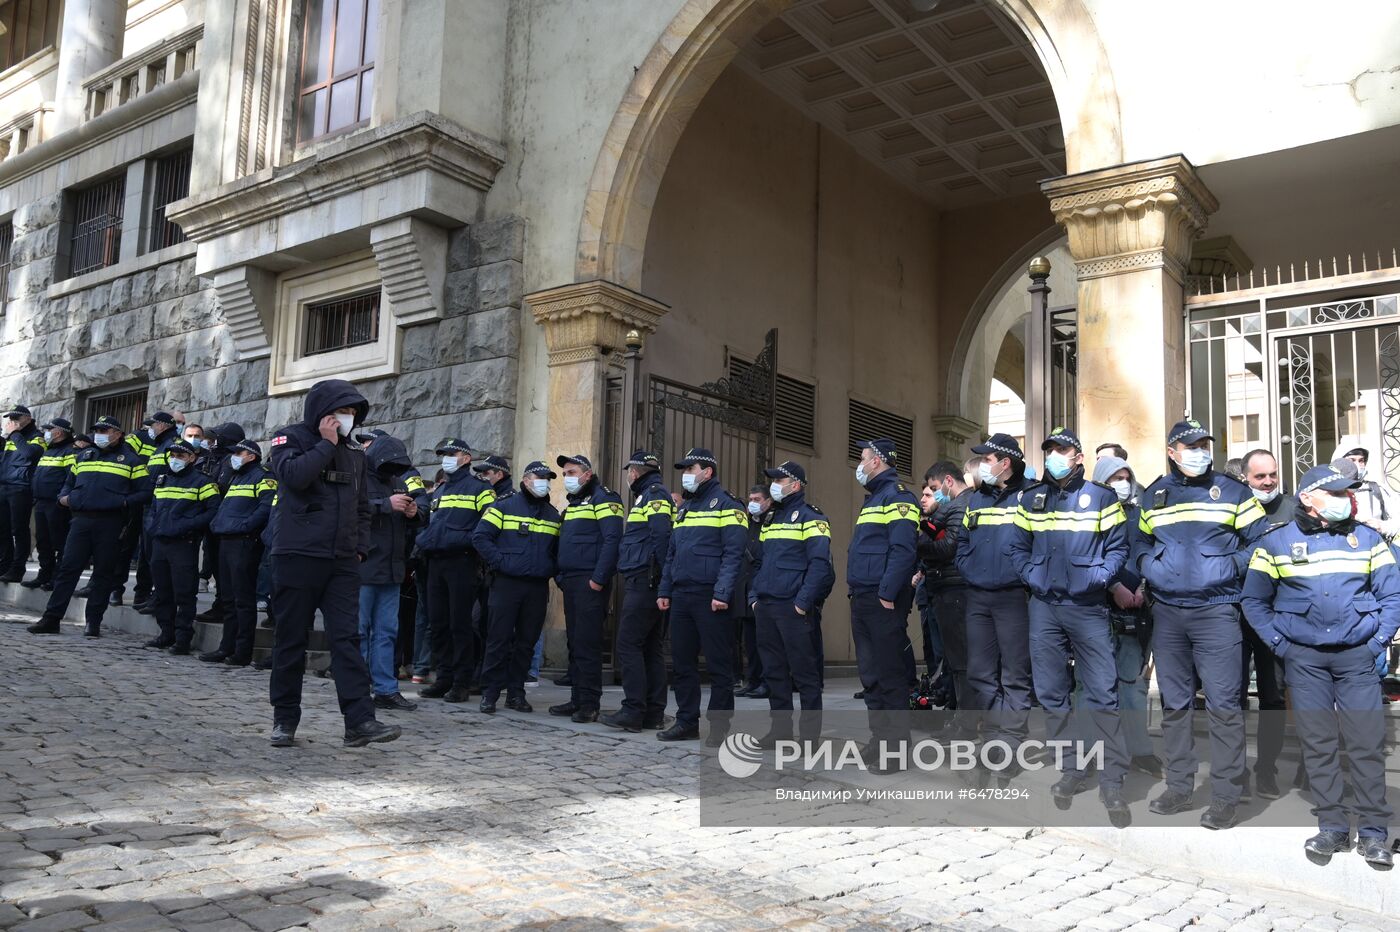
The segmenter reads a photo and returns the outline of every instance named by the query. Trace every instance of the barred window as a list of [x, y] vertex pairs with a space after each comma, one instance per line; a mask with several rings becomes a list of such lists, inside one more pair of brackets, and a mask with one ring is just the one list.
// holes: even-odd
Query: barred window
[[186, 149], [156, 160], [153, 175], [154, 188], [151, 205], [151, 225], [149, 250], [154, 251], [184, 242], [187, 238], [180, 226], [166, 218], [166, 207], [171, 203], [188, 196], [192, 161], [192, 149]]
[[61, 0], [0, 0], [0, 70], [4, 70], [45, 49], [56, 44], [60, 19]]
[[11, 269], [11, 249], [13, 241], [13, 223], [8, 221], [0, 225], [0, 314], [4, 314], [7, 308], [9, 285], [9, 276]]
[[379, 0], [307, 0], [298, 99], [297, 142], [302, 143], [369, 121], [373, 93]]
[[145, 387], [121, 391], [100, 393], [87, 396], [83, 401], [85, 416], [79, 423], [85, 426], [100, 416], [111, 416], [117, 419], [127, 433], [140, 429], [140, 425], [147, 409], [148, 399], [148, 391]]
[[307, 303], [304, 307], [304, 331], [302, 356], [310, 356], [361, 345], [375, 343], [379, 338], [380, 314], [380, 289], [327, 301]]
[[125, 195], [125, 173], [72, 194], [73, 222], [69, 270], [74, 276], [113, 265], [119, 260]]
[[[814, 383], [783, 374], [778, 372], [775, 382], [775, 439], [779, 444], [807, 449], [815, 449], [816, 417], [816, 387]], [[741, 378], [752, 369], [753, 361], [733, 355], [729, 356], [729, 374], [731, 379]]]

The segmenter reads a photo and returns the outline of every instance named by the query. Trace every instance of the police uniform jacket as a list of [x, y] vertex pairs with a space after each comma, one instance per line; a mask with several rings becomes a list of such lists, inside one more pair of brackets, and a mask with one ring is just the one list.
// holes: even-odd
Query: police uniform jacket
[[168, 451], [170, 446], [180, 439], [178, 427], [170, 427], [152, 441], [143, 431], [125, 435], [125, 442], [132, 450], [145, 459], [148, 472], [152, 482], [160, 475], [168, 470]]
[[124, 512], [130, 507], [142, 507], [151, 500], [152, 492], [144, 458], [123, 443], [103, 451], [95, 446], [78, 451], [73, 465], [60, 494], [68, 498], [68, 506], [74, 514], [104, 512]]
[[1189, 607], [1238, 602], [1252, 544], [1268, 526], [1266, 514], [1246, 484], [1210, 469], [1198, 477], [1187, 477], [1173, 464], [1170, 472], [1156, 480], [1141, 494], [1139, 528], [1144, 536], [1136, 556], [1140, 575], [1145, 578], [1155, 600], [1176, 606]]
[[1008, 557], [1012, 538], [1020, 534], [1016, 521], [1016, 514], [1027, 482], [1023, 474], [1012, 475], [1005, 486], [979, 485], [968, 499], [963, 521], [964, 531], [957, 540], [956, 565], [966, 585], [982, 590], [992, 591], [1024, 587], [1016, 566]]
[[619, 547], [624, 529], [624, 511], [619, 495], [604, 485], [594, 476], [578, 492], [568, 496], [568, 503], [562, 515], [562, 528], [559, 549], [559, 576], [588, 575], [591, 581], [599, 585], [606, 585], [616, 573], [619, 559]]
[[233, 537], [254, 537], [262, 535], [267, 525], [276, 493], [277, 482], [259, 460], [246, 463], [240, 470], [233, 471], [233, 478], [224, 494], [210, 528], [214, 534]]
[[24, 428], [10, 433], [6, 439], [0, 459], [0, 487], [28, 489], [31, 487], [36, 464], [47, 448], [41, 432], [31, 423]]
[[56, 501], [69, 475], [79, 449], [75, 445], [72, 439], [68, 438], [47, 448], [36, 464], [33, 475], [32, 490], [34, 498], [41, 501]]
[[1285, 659], [1291, 645], [1300, 644], [1321, 648], [1344, 648], [1368, 644], [1376, 655], [1383, 651], [1400, 627], [1400, 574], [1389, 546], [1377, 531], [1351, 520], [1328, 526], [1299, 507], [1295, 520], [1263, 535], [1256, 543], [1244, 586], [1242, 607], [1247, 620], [1276, 656]]
[[495, 498], [495, 494], [487, 483], [472, 473], [468, 466], [462, 466], [433, 493], [431, 504], [431, 516], [427, 527], [417, 535], [417, 547], [425, 555], [467, 554], [472, 550], [472, 535], [484, 510]]
[[825, 598], [834, 584], [834, 570], [831, 562], [829, 521], [821, 511], [806, 502], [803, 492], [796, 492], [775, 503], [759, 530], [759, 547], [748, 599], [750, 604], [762, 599], [793, 601], [796, 607], [808, 612]]
[[229, 462], [228, 456], [234, 446], [246, 438], [243, 428], [235, 422], [227, 422], [217, 426], [210, 431], [207, 439], [212, 443], [206, 460], [205, 471], [214, 478], [222, 494], [230, 487], [239, 471], [233, 470]]
[[403, 474], [410, 466], [409, 456], [403, 442], [391, 436], [382, 436], [374, 441], [366, 455], [369, 504], [371, 515], [369, 552], [360, 567], [361, 582], [368, 585], [401, 584], [407, 572], [408, 528], [422, 523], [426, 513], [418, 513], [412, 519], [393, 509], [390, 497], [396, 494], [410, 494]]
[[1015, 518], [1019, 533], [1010, 538], [1009, 560], [1018, 568], [1024, 585], [1043, 601], [1055, 604], [1101, 605], [1111, 580], [1115, 579], [1130, 554], [1124, 513], [1113, 490], [1086, 480], [1081, 466], [1072, 473], [1064, 487], [1047, 480], [1031, 486], [1023, 492]]
[[965, 585], [956, 562], [959, 540], [965, 532], [965, 515], [973, 494], [973, 489], [965, 489], [962, 493], [939, 505], [930, 520], [922, 523], [918, 546], [919, 563], [923, 572], [926, 590], [933, 591], [958, 587]]
[[1271, 530], [1291, 521], [1296, 507], [1296, 498], [1280, 487], [1279, 494], [1269, 503], [1260, 503], [1267, 520], [1267, 529]]
[[162, 540], [181, 540], [194, 541], [203, 536], [218, 508], [220, 495], [217, 485], [194, 462], [180, 472], [168, 471], [154, 478], [153, 504], [148, 511], [148, 528], [153, 537]]
[[368, 411], [368, 403], [349, 381], [327, 380], [313, 386], [305, 400], [303, 421], [283, 427], [272, 437], [268, 466], [278, 484], [278, 500], [270, 521], [273, 554], [342, 559], [368, 554], [370, 516], [367, 497], [365, 456], [360, 445], [348, 437], [341, 437], [333, 444], [319, 434], [319, 421], [342, 406], [358, 409], [357, 421]]
[[686, 493], [673, 526], [667, 557], [658, 589], [658, 597], [669, 599], [674, 591], [700, 592], [710, 590], [712, 599], [735, 607], [744, 594], [738, 587], [747, 538], [748, 516], [744, 506], [724, 489], [716, 478], [711, 478], [692, 493]]
[[627, 516], [619, 552], [618, 570], [624, 576], [646, 573], [652, 581], [657, 580], [667, 556], [676, 508], [659, 472], [650, 469], [630, 487], [635, 500]]
[[558, 570], [561, 515], [547, 498], [538, 498], [520, 489], [495, 500], [485, 510], [473, 531], [472, 543], [489, 569], [503, 576], [544, 579], [555, 576]]
[[917, 561], [917, 541], [920, 510], [914, 495], [900, 483], [894, 469], [887, 469], [869, 480], [866, 487], [867, 497], [857, 517], [855, 529], [848, 549], [847, 586], [851, 594], [877, 593], [880, 599], [892, 602], [910, 585]]

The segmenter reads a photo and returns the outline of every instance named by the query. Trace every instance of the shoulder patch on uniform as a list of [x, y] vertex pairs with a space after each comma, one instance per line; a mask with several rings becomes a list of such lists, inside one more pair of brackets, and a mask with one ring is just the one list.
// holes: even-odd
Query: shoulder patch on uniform
[[1221, 497], [1221, 490], [1219, 485], [1213, 485], [1210, 488], [1208, 494], [1212, 501], [1218, 501]]
[[709, 508], [715, 508], [719, 502], [719, 498], [712, 498], [709, 503]]
[[647, 507], [654, 512], [662, 512], [666, 510], [666, 502], [660, 498], [648, 503]]
[[282, 445], [288, 442], [287, 435], [278, 433], [271, 441], [271, 446], [277, 446]]
[[830, 534], [830, 526], [828, 522], [822, 521], [817, 524], [819, 531], [825, 534]]

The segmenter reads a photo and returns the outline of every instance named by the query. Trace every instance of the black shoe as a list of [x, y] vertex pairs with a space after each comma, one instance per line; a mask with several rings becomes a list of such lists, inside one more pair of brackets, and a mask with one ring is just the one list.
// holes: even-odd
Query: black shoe
[[250, 665], [251, 661], [251, 656], [244, 656], [232, 655], [225, 658], [223, 662], [226, 666], [235, 667], [246, 667]]
[[108, 599], [108, 604], [111, 606], [119, 606], [123, 605], [123, 595], [121, 591], [113, 591]]
[[599, 717], [599, 710], [595, 708], [580, 708], [573, 713], [570, 720], [575, 723], [587, 723], [596, 722]]
[[221, 612], [212, 608], [200, 613], [195, 616], [195, 621], [210, 623], [221, 623], [223, 619]]
[[1391, 850], [1385, 843], [1384, 839], [1368, 836], [1358, 837], [1357, 844], [1357, 851], [1367, 863], [1375, 867], [1388, 869], [1393, 867], [1393, 855]]
[[1074, 796], [1084, 792], [1090, 788], [1091, 777], [1087, 774], [1080, 776], [1073, 774], [1065, 774], [1053, 785], [1051, 791], [1056, 808], [1067, 811], [1070, 807]]
[[41, 591], [52, 592], [54, 588], [53, 582], [43, 582], [40, 586]]
[[451, 703], [463, 703], [469, 701], [471, 693], [467, 687], [459, 686], [454, 686], [445, 693], [442, 697], [444, 702]]
[[497, 710], [497, 703], [495, 699], [482, 698], [479, 707], [479, 712], [486, 714], [495, 714]]
[[1257, 795], [1261, 798], [1271, 800], [1279, 798], [1283, 795], [1277, 782], [1276, 775], [1268, 773], [1255, 773], [1255, 786]]
[[224, 663], [230, 656], [221, 650], [212, 651], [200, 653], [197, 657], [198, 661], [209, 663]]
[[21, 567], [20, 571], [12, 570], [0, 577], [0, 582], [7, 583], [17, 583], [23, 580], [24, 571]]
[[1305, 855], [1313, 864], [1327, 865], [1334, 854], [1346, 851], [1351, 848], [1351, 840], [1348, 832], [1336, 831], [1321, 831], [1304, 843]]
[[343, 744], [347, 747], [362, 747], [372, 742], [377, 743], [390, 742], [401, 736], [403, 730], [398, 726], [381, 723], [374, 719], [369, 719], [352, 728], [347, 727], [344, 734]]
[[687, 726], [677, 722], [669, 728], [657, 732], [657, 740], [668, 742], [695, 740], [699, 740], [699, 733], [698, 726], [693, 725]]
[[1127, 828], [1131, 823], [1131, 813], [1127, 803], [1123, 798], [1121, 788], [1117, 787], [1100, 787], [1100, 797], [1108, 813], [1111, 823], [1115, 828], [1122, 829]]
[[1213, 800], [1209, 808], [1201, 816], [1200, 823], [1203, 827], [1215, 831], [1228, 829], [1234, 827], [1239, 821], [1235, 805], [1221, 800]]
[[408, 700], [397, 692], [391, 695], [375, 695], [373, 701], [376, 709], [383, 709], [399, 711], [413, 711], [417, 709], [417, 704]]
[[752, 690], [749, 694], [749, 698], [764, 699], [771, 697], [772, 693], [768, 686], [764, 684]]
[[436, 682], [422, 688], [419, 692], [420, 698], [436, 699], [445, 697], [452, 689], [451, 685], [444, 682]]
[[1175, 790], [1168, 788], [1149, 804], [1149, 812], [1160, 815], [1171, 815], [1187, 811], [1193, 808], [1192, 793]]
[[641, 726], [642, 730], [660, 730], [665, 728], [666, 716], [663, 714], [653, 717], [644, 717]]
[[186, 656], [191, 654], [191, 649], [189, 644], [177, 642], [168, 649], [169, 654], [176, 656]]
[[602, 716], [599, 721], [607, 726], [633, 733], [639, 733], [643, 727], [641, 720], [630, 716], [619, 710]]
[[101, 636], [100, 631], [100, 624], [92, 623], [87, 623], [84, 629], [83, 636], [89, 638], [98, 638]]
[[556, 686], [569, 687], [573, 687], [573, 680], [567, 675], [554, 679], [553, 681]]
[[27, 631], [32, 634], [56, 634], [60, 633], [60, 624], [57, 619], [47, 618], [42, 618], [37, 622], [26, 627]]
[[270, 743], [272, 747], [282, 748], [295, 746], [295, 727], [290, 727], [275, 723], [270, 738]]
[[1145, 773], [1160, 779], [1164, 776], [1164, 770], [1162, 762], [1157, 756], [1151, 754], [1131, 757], [1130, 768]]
[[867, 692], [863, 689], [853, 694], [853, 699], [864, 699]]
[[733, 695], [737, 698], [746, 698], [750, 696], [757, 687], [754, 685], [747, 685], [742, 688], [734, 691]]
[[159, 635], [143, 643], [143, 647], [163, 650], [172, 647], [175, 643], [174, 638], [166, 635]]
[[155, 605], [152, 600], [147, 602], [138, 604], [133, 606], [134, 611], [144, 616], [151, 616], [155, 614]]
[[254, 661], [253, 661], [251, 665], [253, 669], [266, 672], [271, 670], [273, 665], [271, 657], [269, 657]]
[[523, 696], [511, 698], [509, 696], [506, 701], [506, 708], [515, 711], [523, 713], [533, 713], [533, 707]]
[[33, 579], [21, 581], [20, 585], [27, 589], [37, 589], [45, 585], [48, 582], [42, 577], [36, 577]]
[[549, 707], [548, 711], [550, 715], [559, 716], [570, 716], [579, 711], [579, 706], [571, 700], [567, 702], [559, 704]]

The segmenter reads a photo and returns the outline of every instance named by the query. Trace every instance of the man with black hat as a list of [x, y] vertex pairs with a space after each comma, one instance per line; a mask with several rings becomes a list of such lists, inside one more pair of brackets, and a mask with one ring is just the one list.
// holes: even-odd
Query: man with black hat
[[229, 448], [227, 456], [232, 477], [209, 528], [218, 541], [218, 588], [232, 605], [224, 615], [221, 641], [217, 650], [200, 654], [198, 660], [242, 667], [251, 663], [257, 618], [257, 578], [264, 551], [262, 536], [270, 517], [272, 501], [276, 494], [277, 483], [262, 463], [261, 447], [253, 441], [244, 439]]
[[723, 740], [734, 705], [733, 686], [733, 609], [746, 594], [737, 589], [747, 538], [747, 516], [744, 507], [719, 484], [715, 455], [706, 448], [691, 448], [674, 467], [682, 472], [683, 501], [674, 524], [656, 601], [660, 610], [669, 612], [677, 714], [674, 725], [656, 734], [661, 741], [694, 740], [699, 737], [700, 674], [698, 657], [703, 649], [711, 680], [708, 710], [711, 714], [710, 744]]
[[[137, 558], [136, 578], [133, 593], [133, 605], [154, 608], [151, 602], [153, 581], [150, 566], [153, 542], [147, 530], [148, 521], [147, 508], [140, 513], [129, 516], [129, 524], [124, 537], [118, 584], [110, 596], [110, 605], [121, 605], [133, 555]], [[172, 444], [181, 440], [175, 416], [167, 411], [157, 411], [143, 422], [143, 431], [126, 435], [125, 441], [130, 448], [145, 458], [150, 480], [153, 486], [157, 478], [167, 470], [167, 451]]]
[[18, 582], [23, 579], [30, 550], [30, 517], [33, 506], [32, 482], [36, 465], [46, 449], [46, 444], [28, 408], [23, 405], [16, 405], [4, 415], [5, 444], [0, 457], [0, 583]]
[[476, 649], [472, 612], [479, 586], [479, 559], [470, 539], [483, 511], [496, 497], [490, 487], [469, 469], [473, 457], [469, 445], [460, 438], [446, 438], [435, 447], [448, 478], [433, 492], [429, 525], [417, 535], [417, 547], [426, 559], [428, 576], [428, 607], [430, 615], [433, 659], [437, 667], [435, 682], [419, 691], [419, 696], [457, 703], [469, 701]]
[[[1376, 671], [1385, 662], [1388, 643], [1400, 628], [1400, 578], [1391, 549], [1378, 531], [1353, 519], [1352, 481], [1329, 464], [1312, 468], [1300, 479], [1296, 520], [1267, 532], [1256, 543], [1242, 594], [1242, 611], [1259, 636], [1281, 660], [1320, 832], [1305, 842], [1305, 856], [1319, 865], [1352, 846], [1352, 822], [1356, 823], [1358, 853], [1374, 867], [1391, 868], [1394, 856], [1386, 843], [1392, 810], [1386, 799], [1385, 741], [1387, 728]], [[1349, 794], [1342, 765], [1343, 756], [1350, 779]]]
[[69, 475], [78, 450], [74, 443], [71, 421], [59, 417], [48, 420], [42, 427], [46, 450], [36, 464], [32, 482], [34, 506], [36, 546], [40, 570], [34, 578], [20, 583], [25, 588], [40, 588], [51, 592], [56, 568], [61, 558], [71, 519], [69, 510], [57, 502], [63, 486]]
[[[1088, 481], [1083, 471], [1083, 446], [1073, 431], [1057, 426], [1044, 441], [1046, 477], [1023, 492], [1015, 520], [1020, 533], [1010, 536], [1008, 558], [1030, 591], [1029, 634], [1035, 693], [1046, 713], [1048, 740], [1072, 742], [1081, 736], [1072, 734], [1070, 659], [1074, 660], [1074, 681], [1082, 686], [1081, 718], [1089, 724], [1090, 736], [1104, 750], [1099, 793], [1114, 827], [1122, 828], [1131, 823], [1131, 814], [1121, 789], [1129, 760], [1117, 712], [1117, 664], [1108, 610], [1108, 587], [1130, 555], [1123, 511], [1115, 491]], [[1069, 809], [1074, 796], [1089, 788], [1090, 778], [1084, 757], [1069, 753], [1061, 779], [1051, 789], [1057, 808]]]
[[91, 561], [93, 568], [89, 597], [86, 603], [86, 637], [98, 637], [109, 596], [119, 580], [122, 533], [129, 527], [128, 513], [141, 513], [152, 494], [144, 457], [123, 442], [122, 424], [113, 417], [103, 415], [94, 422], [90, 431], [94, 445], [78, 454], [58, 498], [60, 505], [69, 508], [73, 517], [61, 562], [55, 575], [53, 592], [40, 621], [28, 628], [31, 633], [57, 633], [80, 576]]
[[493, 490], [498, 497], [515, 491], [511, 476], [509, 462], [506, 458], [496, 455], [490, 455], [474, 462], [471, 467], [472, 471], [482, 478]]
[[549, 500], [549, 481], [557, 476], [542, 461], [533, 461], [525, 469], [519, 491], [507, 491], [487, 506], [472, 535], [473, 546], [491, 574], [490, 618], [482, 676], [483, 689], [480, 712], [494, 714], [501, 691], [507, 692], [506, 708], [525, 713], [534, 711], [525, 696], [525, 679], [544, 624], [549, 599], [548, 582], [557, 573], [561, 517]]
[[188, 655], [193, 637], [197, 595], [199, 546], [219, 505], [219, 488], [199, 466], [203, 451], [181, 440], [172, 444], [163, 451], [166, 469], [156, 476], [146, 532], [151, 538], [151, 567], [155, 616], [160, 628], [160, 635], [146, 642], [145, 647], [169, 650], [174, 655]]
[[602, 649], [603, 631], [612, 579], [617, 570], [619, 545], [623, 534], [623, 508], [619, 495], [598, 481], [589, 459], [581, 454], [557, 456], [557, 465], [561, 468], [568, 503], [563, 512], [560, 543], [558, 584], [563, 594], [570, 663], [568, 673], [572, 684], [570, 701], [550, 707], [550, 715], [570, 716], [573, 722], [597, 721], [602, 691]]
[[1197, 769], [1192, 724], [1198, 679], [1203, 688], [1210, 720], [1211, 754], [1211, 805], [1201, 817], [1202, 826], [1213, 830], [1228, 829], [1238, 822], [1236, 811], [1246, 778], [1244, 720], [1240, 706], [1242, 637], [1238, 606], [1252, 542], [1268, 527], [1265, 511], [1245, 483], [1214, 470], [1210, 432], [1190, 417], [1172, 426], [1167, 437], [1168, 474], [1151, 483], [1141, 496], [1140, 528], [1143, 532], [1138, 570], [1154, 599], [1152, 648], [1164, 712], [1163, 728], [1168, 788], [1149, 805], [1152, 812], [1167, 815], [1191, 810]]
[[[471, 466], [472, 471], [491, 487], [497, 498], [515, 491], [508, 462], [503, 456], [489, 455], [479, 460], [474, 460]], [[482, 648], [478, 656], [472, 684], [480, 683], [485, 657], [485, 646], [488, 636], [490, 609], [489, 603], [490, 587], [484, 576], [478, 589], [475, 618], [478, 645]]]
[[344, 745], [352, 748], [397, 739], [402, 729], [376, 721], [367, 666], [359, 646], [359, 565], [368, 555], [370, 518], [364, 453], [350, 437], [369, 410], [369, 403], [349, 381], [326, 379], [313, 385], [305, 399], [303, 421], [285, 426], [272, 437], [268, 466], [278, 484], [278, 500], [270, 522], [274, 571], [272, 605], [276, 628], [269, 693], [275, 716], [270, 742], [274, 747], [293, 747], [300, 717], [307, 642], [317, 610], [322, 616], [339, 706], [345, 722]]
[[601, 717], [604, 724], [631, 732], [664, 727], [666, 699], [666, 677], [664, 651], [665, 624], [657, 603], [657, 589], [668, 551], [676, 509], [660, 474], [658, 457], [640, 449], [631, 455], [625, 467], [633, 504], [628, 514], [619, 551], [618, 572], [623, 578], [624, 594], [616, 641], [616, 653], [622, 676], [623, 698], [620, 710]]

